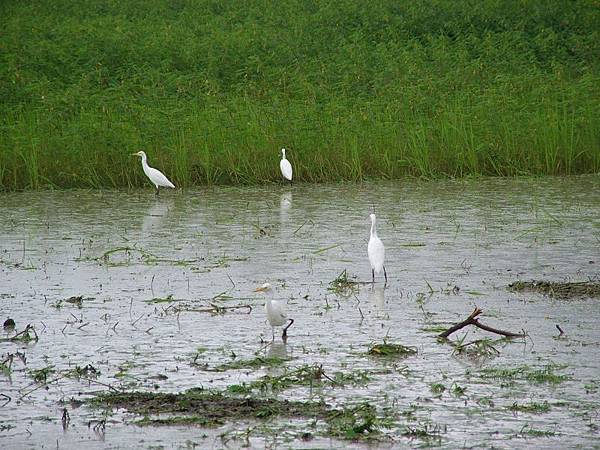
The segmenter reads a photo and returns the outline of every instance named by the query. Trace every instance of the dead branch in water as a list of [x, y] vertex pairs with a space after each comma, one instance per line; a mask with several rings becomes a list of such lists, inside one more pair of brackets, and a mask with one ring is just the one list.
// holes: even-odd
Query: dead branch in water
[[[28, 324], [23, 331], [20, 332], [9, 338], [0, 338], [0, 342], [4, 342], [13, 341], [13, 342], [18, 341], [26, 342], [33, 341], [37, 342], [39, 339], [34, 327], [30, 324]], [[32, 338], [29, 333], [30, 331], [34, 334]]]
[[507, 337], [511, 338], [516, 337], [526, 337], [526, 333], [515, 333], [507, 331], [496, 329], [486, 325], [480, 323], [477, 318], [483, 311], [477, 307], [475, 309], [467, 319], [453, 326], [439, 335], [438, 337], [443, 338], [447, 338], [453, 333], [469, 325], [473, 325], [484, 330]]

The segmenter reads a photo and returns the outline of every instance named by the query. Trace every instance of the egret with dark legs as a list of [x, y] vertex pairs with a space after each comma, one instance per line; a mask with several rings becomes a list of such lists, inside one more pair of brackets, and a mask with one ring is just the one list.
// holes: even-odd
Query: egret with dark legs
[[274, 331], [275, 327], [281, 327], [285, 325], [283, 329], [282, 338], [285, 342], [287, 338], [287, 331], [294, 322], [294, 319], [288, 318], [285, 310], [285, 306], [284, 302], [272, 299], [273, 291], [270, 283], [266, 283], [255, 289], [255, 292], [263, 292], [269, 296], [265, 304], [265, 309], [269, 323], [272, 328], [272, 339], [274, 342], [275, 336]]
[[368, 247], [368, 256], [372, 271], [372, 283], [375, 283], [375, 275], [379, 274], [383, 271], [385, 279], [385, 284], [387, 284], [387, 273], [384, 265], [385, 253], [385, 248], [382, 242], [377, 235], [376, 226], [376, 218], [375, 214], [370, 214], [371, 223], [370, 236]]

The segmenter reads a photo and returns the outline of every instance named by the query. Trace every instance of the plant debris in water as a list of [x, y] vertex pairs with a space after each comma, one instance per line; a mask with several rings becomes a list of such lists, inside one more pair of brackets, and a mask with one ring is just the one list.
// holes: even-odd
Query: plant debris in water
[[544, 413], [550, 411], [550, 407], [547, 401], [542, 402], [544, 403], [538, 403], [534, 402], [525, 404], [519, 404], [518, 402], [514, 402], [509, 409], [514, 412]]
[[[326, 404], [318, 402], [299, 402], [283, 400], [228, 397], [218, 392], [211, 392], [196, 388], [176, 394], [164, 393], [138, 392], [109, 393], [100, 395], [92, 400], [93, 405], [122, 408], [146, 417], [139, 423], [143, 425], [157, 425], [196, 424], [206, 426], [216, 426], [221, 425], [228, 421], [243, 420], [250, 418], [265, 418], [271, 416], [321, 418], [331, 411]], [[168, 417], [152, 417], [160, 414], [172, 414]]]
[[282, 391], [294, 386], [308, 386], [328, 384], [338, 387], [348, 385], [365, 385], [370, 379], [368, 373], [360, 370], [348, 373], [337, 372], [330, 376], [324, 370], [321, 364], [308, 364], [290, 370], [286, 370], [282, 375], [266, 375], [257, 380], [239, 385], [232, 385], [227, 388], [228, 392], [239, 394], [249, 394], [255, 389], [262, 391], [271, 391], [275, 392]]
[[514, 368], [483, 368], [480, 373], [482, 378], [504, 380], [510, 380], [510, 381], [518, 379], [538, 383], [558, 384], [571, 378], [567, 375], [564, 375], [555, 373], [556, 370], [566, 367], [553, 364], [551, 364], [539, 369], [535, 369], [525, 365]]
[[368, 355], [387, 357], [401, 357], [413, 355], [417, 353], [417, 350], [414, 348], [405, 346], [401, 344], [395, 344], [385, 342], [381, 344], [375, 344], [370, 347], [368, 351]]
[[535, 292], [557, 298], [566, 299], [581, 297], [600, 297], [600, 281], [569, 282], [560, 282], [538, 281], [532, 281], [516, 281], [508, 286], [509, 290], [517, 292]]
[[239, 360], [235, 360], [215, 367], [214, 371], [225, 371], [233, 369], [255, 369], [263, 367], [270, 367], [279, 366], [288, 360], [287, 358], [273, 357], [258, 357], [251, 359]]
[[195, 425], [207, 427], [219, 426], [229, 422], [276, 417], [291, 418], [308, 418], [318, 421], [323, 421], [326, 427], [322, 434], [343, 439], [363, 439], [376, 440], [385, 438], [380, 429], [391, 427], [393, 422], [389, 416], [380, 417], [377, 413], [375, 407], [367, 403], [339, 409], [332, 408], [323, 402], [307, 402], [280, 400], [271, 398], [233, 397], [217, 392], [194, 388], [179, 394], [143, 392], [104, 393], [89, 401], [98, 407], [119, 408], [144, 416], [141, 420], [137, 421], [137, 425]]
[[330, 287], [329, 285], [328, 290], [344, 297], [348, 297], [355, 293], [358, 289], [358, 282], [354, 281], [348, 279], [348, 275], [346, 270], [344, 269], [338, 276], [337, 278], [330, 282]]

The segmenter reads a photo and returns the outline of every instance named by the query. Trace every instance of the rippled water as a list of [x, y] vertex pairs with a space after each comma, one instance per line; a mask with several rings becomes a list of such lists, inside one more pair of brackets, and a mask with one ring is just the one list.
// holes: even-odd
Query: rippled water
[[[106, 431], [93, 428], [105, 412], [75, 402], [107, 389], [103, 384], [170, 393], [198, 386], [217, 389], [258, 378], [268, 372], [279, 373], [282, 369], [206, 371], [232, 359], [251, 359], [257, 354], [289, 357], [286, 367], [322, 362], [325, 373], [368, 371], [370, 380], [365, 386], [290, 388], [278, 396], [296, 400], [323, 399], [334, 407], [365, 401], [397, 412], [397, 429], [388, 430], [392, 441], [374, 446], [498, 447], [502, 448], [595, 446], [599, 436], [600, 344], [599, 299], [556, 300], [539, 295], [510, 293], [505, 286], [516, 280], [580, 281], [600, 275], [600, 180], [598, 176], [565, 178], [314, 185], [203, 189], [191, 192], [164, 192], [156, 199], [151, 190], [132, 192], [71, 191], [0, 194], [0, 319], [13, 318], [19, 331], [31, 323], [39, 336], [39, 342], [0, 342], [2, 358], [17, 351], [25, 353], [27, 363], [15, 358], [11, 373], [0, 374], [0, 401], [0, 446], [11, 448], [75, 448], [84, 443], [90, 448], [222, 447], [231, 433], [257, 423], [232, 423], [217, 429], [174, 427], [138, 427], [130, 423], [137, 417], [121, 413], [107, 416]], [[497, 345], [500, 355], [486, 360], [454, 355], [450, 345], [437, 342], [434, 326], [448, 326], [467, 317], [476, 305], [483, 309], [482, 323], [513, 331], [527, 330], [531, 338]], [[386, 246], [387, 287], [362, 285], [354, 295], [342, 297], [327, 289], [343, 270], [359, 281], [370, 281], [370, 269], [366, 255], [371, 209], [376, 208], [379, 235]], [[336, 441], [320, 437], [301, 441], [301, 426], [273, 420], [266, 423], [278, 433], [252, 432], [249, 443], [256, 447], [362, 447], [368, 444]], [[262, 306], [265, 298], [252, 290], [268, 280], [275, 288], [275, 297], [287, 300], [289, 313], [295, 320], [286, 345], [278, 337], [273, 346]], [[539, 369], [552, 365], [569, 380], [554, 384], [517, 380], [512, 385], [481, 377], [482, 369], [528, 367]], [[381, 361], [365, 354], [370, 345], [386, 340], [418, 348], [418, 355], [401, 360]], [[220, 315], [198, 312], [173, 313], [177, 304], [205, 308], [210, 302], [224, 306], [247, 304], [255, 306], [250, 315], [241, 310]], [[59, 377], [65, 370], [90, 364], [102, 372], [94, 383]], [[543, 413], [512, 412], [510, 405], [546, 402], [551, 408]], [[426, 440], [401, 436], [406, 426], [434, 430], [435, 438]], [[47, 387], [34, 382], [31, 371], [50, 366], [55, 370]], [[447, 389], [438, 397], [431, 392], [431, 383], [442, 383]], [[71, 419], [66, 432], [60, 420], [65, 406]], [[484, 332], [471, 329], [465, 342], [486, 336]], [[83, 295], [81, 308], [63, 300]], [[245, 441], [230, 440], [227, 445], [235, 448]], [[556, 323], [567, 335], [558, 340]], [[150, 301], [171, 296], [171, 301]]]

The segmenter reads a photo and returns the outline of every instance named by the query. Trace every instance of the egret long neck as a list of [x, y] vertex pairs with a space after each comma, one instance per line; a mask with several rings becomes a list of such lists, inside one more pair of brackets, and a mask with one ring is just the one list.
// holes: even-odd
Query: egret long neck
[[144, 153], [141, 157], [141, 161], [143, 168], [144, 172], [148, 173], [147, 172], [147, 168], [148, 170], [149, 166], [147, 162], [147, 157]]
[[371, 224], [371, 228], [370, 233], [371, 237], [377, 237], [376, 225], [376, 221], [377, 220], [373, 219]]

